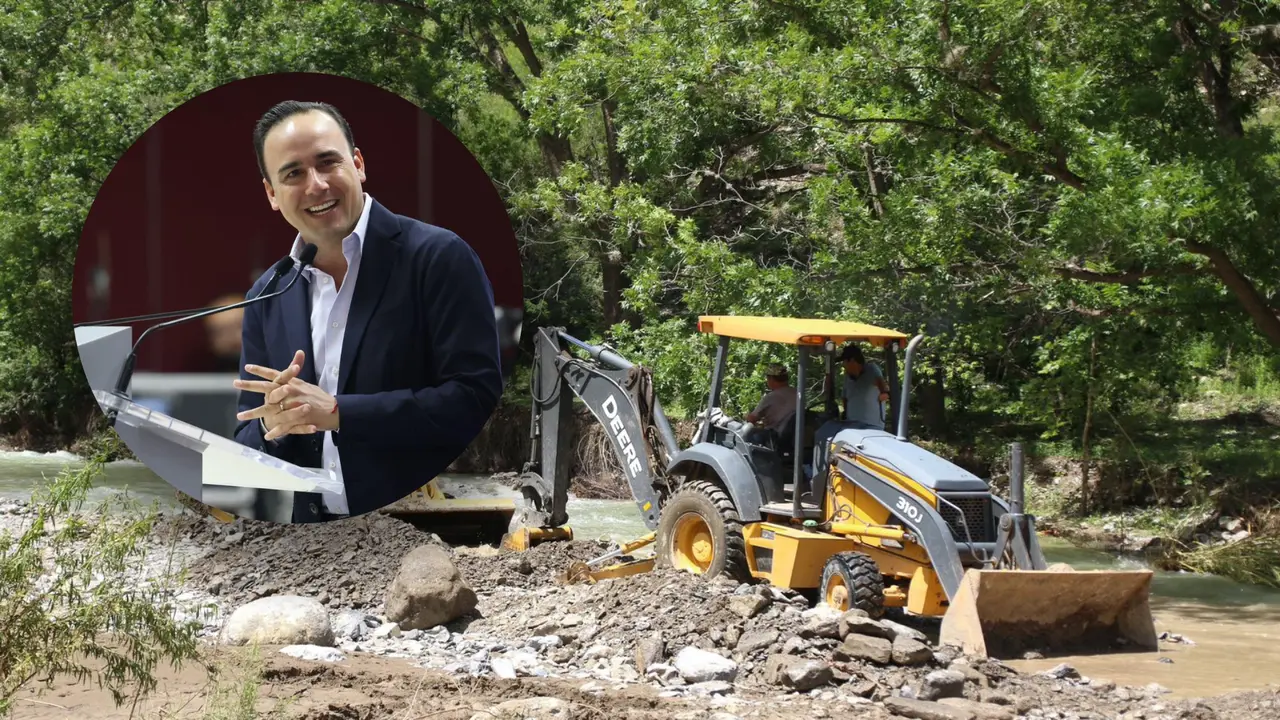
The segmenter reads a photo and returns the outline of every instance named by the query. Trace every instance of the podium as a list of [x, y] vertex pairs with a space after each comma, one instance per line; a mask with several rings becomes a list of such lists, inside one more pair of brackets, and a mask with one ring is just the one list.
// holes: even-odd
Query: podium
[[[323, 492], [344, 493], [343, 485], [320, 469], [297, 466], [205, 429], [200, 428], [134, 402], [129, 398], [114, 391], [116, 380], [132, 347], [130, 327], [96, 326], [76, 328], [76, 339], [82, 364], [95, 398], [105, 413], [116, 412], [115, 431], [142, 463], [177, 489], [206, 504], [243, 517], [287, 523], [291, 521], [293, 492]], [[261, 503], [263, 494], [276, 495], [272, 502]], [[259, 507], [259, 512], [245, 511], [250, 507]]]

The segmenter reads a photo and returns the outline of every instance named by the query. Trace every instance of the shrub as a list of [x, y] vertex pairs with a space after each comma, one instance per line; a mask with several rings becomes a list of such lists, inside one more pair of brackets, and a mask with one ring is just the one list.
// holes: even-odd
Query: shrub
[[0, 534], [0, 717], [9, 714], [18, 692], [35, 684], [51, 687], [55, 680], [68, 677], [108, 688], [118, 706], [124, 702], [130, 687], [135, 698], [155, 690], [155, 670], [163, 660], [178, 665], [197, 656], [199, 623], [179, 617], [173, 591], [181, 577], [170, 562], [147, 582], [140, 571], [149, 553], [148, 536], [159, 516], [155, 506], [144, 512], [122, 494], [112, 496], [87, 513], [81, 513], [94, 479], [103, 472], [102, 456], [96, 456], [80, 469], [67, 469], [32, 494], [32, 513], [16, 536], [7, 530]]

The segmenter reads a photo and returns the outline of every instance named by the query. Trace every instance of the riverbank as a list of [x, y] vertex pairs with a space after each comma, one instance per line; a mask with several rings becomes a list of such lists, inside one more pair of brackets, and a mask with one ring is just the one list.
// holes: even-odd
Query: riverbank
[[[725, 717], [897, 717], [992, 718], [1269, 718], [1280, 712], [1280, 691], [1269, 674], [1221, 680], [1218, 686], [1187, 693], [1162, 672], [1170, 667], [1195, 669], [1194, 657], [1232, 653], [1231, 637], [1194, 636], [1195, 647], [1165, 638], [1159, 652], [1111, 656], [1114, 668], [1140, 672], [1131, 682], [1047, 660], [1044, 667], [1018, 669], [1021, 662], [971, 661], [936, 643], [936, 622], [864, 625], [865, 636], [793, 594], [755, 585], [705, 581], [682, 573], [657, 572], [587, 585], [562, 585], [557, 578], [572, 562], [600, 555], [607, 542], [548, 543], [518, 555], [487, 547], [444, 547], [433, 537], [381, 513], [326, 525], [280, 526], [238, 521], [229, 525], [182, 510], [161, 520], [140, 578], [161, 571], [170, 557], [179, 558], [191, 571], [178, 597], [185, 617], [197, 619], [208, 657], [237, 657], [245, 651], [218, 642], [235, 612], [258, 600], [296, 596], [317, 604], [333, 633], [331, 661], [298, 659], [274, 645], [261, 647], [263, 667], [245, 682], [260, 683], [259, 710], [291, 697], [289, 716], [320, 720], [404, 716], [408, 711], [462, 718], [521, 698], [550, 698], [536, 717], [694, 718], [723, 712]], [[403, 630], [389, 621], [389, 589], [409, 553], [423, 546], [442, 547], [477, 601], [463, 616], [425, 630]], [[24, 697], [52, 704], [22, 703], [18, 717], [63, 718], [119, 714], [99, 692], [60, 681], [51, 694]], [[187, 703], [188, 718], [215, 698], [201, 671], [168, 672], [149, 708]], [[1279, 632], [1268, 648], [1254, 648], [1249, 665], [1261, 672], [1280, 663]], [[28, 514], [20, 502], [0, 502], [0, 530], [19, 528]], [[1188, 618], [1157, 607], [1158, 630], [1179, 634]], [[1251, 636], [1268, 633], [1263, 623], [1253, 622]]]

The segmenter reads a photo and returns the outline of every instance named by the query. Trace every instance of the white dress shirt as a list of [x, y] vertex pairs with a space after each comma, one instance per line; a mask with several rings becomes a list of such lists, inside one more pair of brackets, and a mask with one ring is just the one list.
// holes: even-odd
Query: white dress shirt
[[[342, 252], [349, 266], [339, 289], [335, 290], [335, 278], [311, 265], [303, 272], [310, 283], [310, 322], [313, 362], [316, 372], [317, 385], [327, 393], [337, 396], [339, 367], [347, 319], [357, 279], [372, 201], [366, 192], [362, 214], [353, 232], [342, 241]], [[340, 456], [329, 432], [323, 432], [322, 467], [340, 484], [343, 480]], [[349, 508], [345, 495], [322, 491], [321, 498], [327, 512], [335, 514], [349, 514]], [[296, 238], [290, 255], [297, 261], [304, 244], [300, 234]]]

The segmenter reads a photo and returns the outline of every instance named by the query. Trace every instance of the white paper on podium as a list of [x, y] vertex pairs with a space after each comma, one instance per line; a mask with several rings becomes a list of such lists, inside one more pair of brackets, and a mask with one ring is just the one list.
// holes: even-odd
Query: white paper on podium
[[329, 492], [342, 494], [343, 490], [341, 484], [326, 477], [318, 471], [313, 474], [302, 475], [289, 472], [285, 469], [264, 464], [258, 460], [243, 453], [235, 453], [210, 445], [201, 454], [203, 484], [299, 492], [318, 492], [322, 489]]

